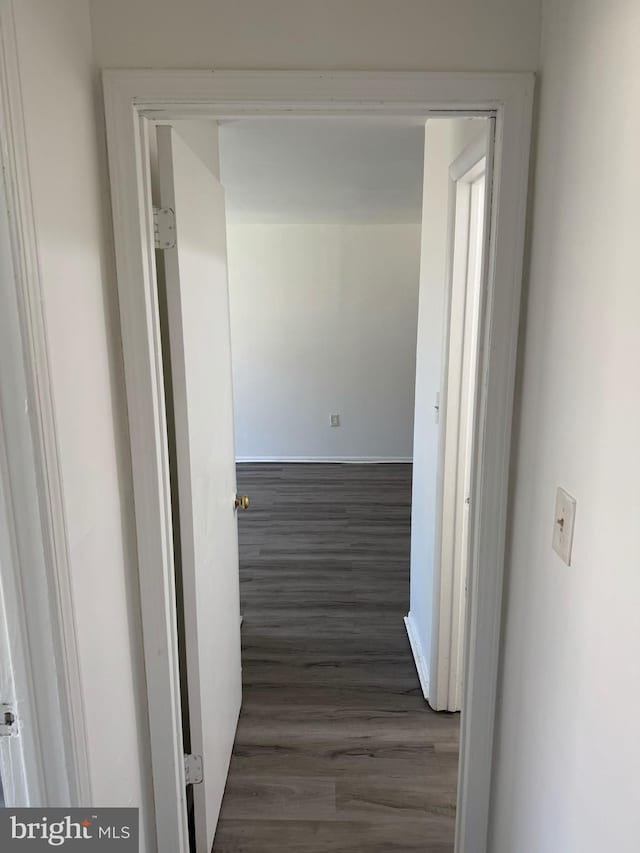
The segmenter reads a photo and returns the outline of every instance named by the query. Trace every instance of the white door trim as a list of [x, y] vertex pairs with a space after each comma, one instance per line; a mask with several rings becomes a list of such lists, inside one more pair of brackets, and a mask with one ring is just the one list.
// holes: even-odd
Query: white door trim
[[13, 379], [2, 384], [4, 404], [1, 408], [3, 464], [0, 468], [8, 524], [13, 541], [13, 558], [0, 568], [12, 622], [19, 632], [18, 642], [25, 652], [19, 664], [26, 689], [33, 748], [27, 780], [31, 805], [90, 805], [92, 801], [88, 754], [68, 550], [66, 524], [49, 365], [38, 252], [38, 238], [32, 200], [30, 173], [12, 0], [0, 0], [0, 143], [5, 199], [9, 215], [14, 281], [0, 292], [0, 311], [15, 318], [13, 341], [3, 341], [3, 354]]
[[159, 853], [187, 853], [185, 814], [179, 794], [184, 782], [178, 689], [169, 486], [161, 358], [157, 312], [145, 119], [216, 118], [256, 115], [390, 115], [479, 114], [496, 116], [495, 175], [489, 285], [482, 327], [478, 453], [481, 472], [475, 483], [473, 515], [474, 545], [467, 622], [470, 651], [467, 657], [457, 820], [456, 853], [482, 853], [486, 850], [501, 616], [510, 440], [522, 271], [534, 75], [530, 74], [378, 72], [256, 72], [144, 70], [109, 70], [103, 73], [118, 280], [130, 432], [155, 802]]

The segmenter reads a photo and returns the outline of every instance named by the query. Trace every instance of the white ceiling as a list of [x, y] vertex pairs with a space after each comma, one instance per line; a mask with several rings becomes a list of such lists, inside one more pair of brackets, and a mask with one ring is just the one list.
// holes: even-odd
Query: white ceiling
[[226, 190], [228, 218], [231, 223], [317, 223], [347, 222], [370, 223], [419, 223], [421, 216], [424, 133], [424, 122], [409, 119], [275, 118], [234, 120], [222, 123], [220, 129], [220, 154], [221, 178]]

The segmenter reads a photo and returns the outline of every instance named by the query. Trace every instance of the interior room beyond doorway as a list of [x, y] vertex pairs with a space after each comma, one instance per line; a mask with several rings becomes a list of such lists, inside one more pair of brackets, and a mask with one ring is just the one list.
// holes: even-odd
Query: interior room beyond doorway
[[[473, 137], [487, 136], [479, 121], [439, 121], [440, 147], [425, 148], [424, 122], [273, 120], [223, 122], [219, 130], [221, 175], [226, 196], [238, 488], [251, 494], [250, 510], [239, 522], [243, 651], [243, 706], [214, 849], [229, 850], [242, 837], [251, 850], [278, 849], [296, 849], [311, 825], [320, 822], [325, 843], [335, 843], [357, 830], [380, 843], [400, 827], [419, 846], [427, 835], [437, 845], [453, 845], [459, 718], [430, 710], [414, 634], [410, 646], [401, 618], [416, 618], [414, 565], [409, 572], [413, 445], [419, 417], [415, 405], [425, 406], [424, 376], [416, 388], [416, 341], [421, 332], [435, 366], [421, 355], [422, 369], [436, 377], [448, 341], [447, 218], [450, 214], [449, 167]], [[439, 324], [429, 316], [431, 339], [425, 341], [418, 308], [418, 292], [425, 303], [440, 304]], [[437, 490], [438, 446], [429, 450], [434, 465], [419, 475]], [[427, 175], [448, 189], [425, 196]], [[435, 233], [424, 234], [425, 209]]]

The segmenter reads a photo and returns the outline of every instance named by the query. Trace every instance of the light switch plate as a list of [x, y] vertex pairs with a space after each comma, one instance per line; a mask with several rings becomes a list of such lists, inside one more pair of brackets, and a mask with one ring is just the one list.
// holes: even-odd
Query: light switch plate
[[330, 426], [333, 427], [339, 427], [340, 425], [340, 415], [338, 414], [331, 414], [330, 417]]
[[576, 506], [576, 500], [562, 488], [558, 487], [556, 497], [553, 537], [552, 543], [555, 551], [567, 565], [571, 565], [571, 556], [574, 530]]

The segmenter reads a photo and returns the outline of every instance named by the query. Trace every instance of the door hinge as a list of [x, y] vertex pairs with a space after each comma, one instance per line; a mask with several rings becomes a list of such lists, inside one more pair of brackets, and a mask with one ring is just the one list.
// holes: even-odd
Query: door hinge
[[19, 723], [14, 706], [7, 703], [0, 703], [0, 737], [14, 737], [19, 735]]
[[185, 780], [186, 784], [200, 784], [203, 780], [202, 756], [198, 755], [185, 754], [184, 758]]
[[175, 213], [173, 209], [169, 208], [163, 208], [153, 207], [153, 215], [155, 248], [160, 249], [170, 249], [176, 247], [176, 232]]

